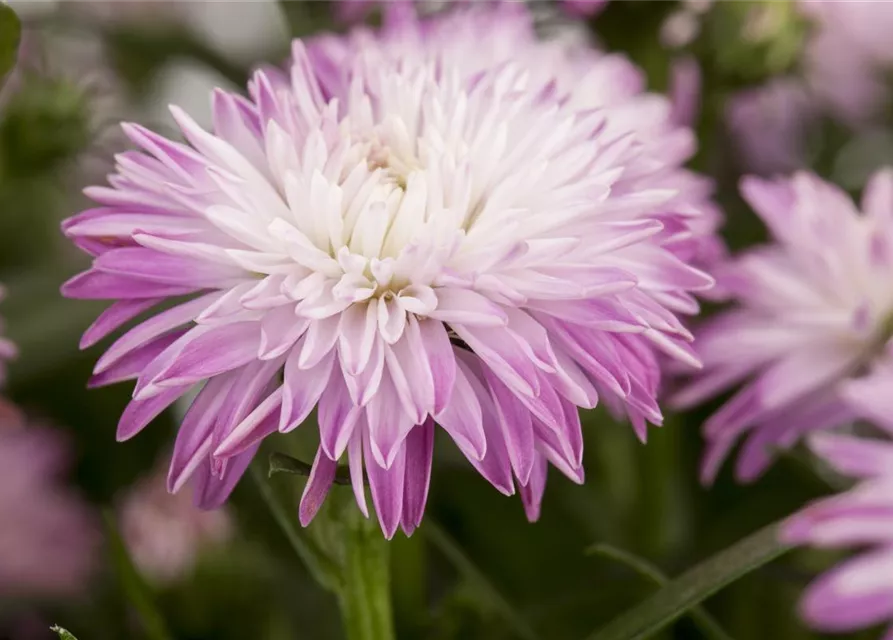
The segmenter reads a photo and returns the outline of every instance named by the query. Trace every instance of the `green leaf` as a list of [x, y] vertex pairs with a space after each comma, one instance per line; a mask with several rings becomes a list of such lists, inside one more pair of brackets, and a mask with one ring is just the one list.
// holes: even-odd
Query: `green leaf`
[[[605, 544], [595, 544], [586, 551], [590, 554], [597, 554], [624, 564], [659, 587], [665, 587], [671, 580], [655, 566], [646, 560], [621, 549]], [[691, 617], [698, 624], [704, 635], [715, 640], [732, 640], [731, 636], [726, 633], [719, 624], [704, 608], [699, 605], [691, 608]]]
[[0, 2], [0, 88], [2, 88], [3, 82], [8, 74], [13, 68], [15, 64], [17, 56], [21, 33], [21, 24], [16, 14], [10, 6]]
[[419, 530], [424, 533], [430, 542], [442, 552], [471, 586], [476, 589], [481, 598], [486, 599], [494, 611], [498, 612], [519, 637], [528, 640], [535, 640], [539, 637], [526, 620], [492, 584], [483, 573], [475, 565], [456, 542], [442, 529], [431, 520], [427, 520]]
[[636, 640], [648, 638], [724, 587], [741, 577], [783, 555], [790, 548], [780, 542], [777, 523], [764, 528], [708, 559], [667, 584], [653, 595], [614, 620], [605, 627], [589, 636], [589, 640]]
[[57, 625], [54, 625], [49, 629], [54, 632], [59, 636], [60, 640], [77, 640], [77, 638], [71, 633], [65, 629]]
[[141, 621], [146, 637], [150, 640], [172, 640], [172, 636], [167, 628], [165, 621], [154, 600], [151, 590], [134, 564], [119, 532], [113, 514], [105, 510], [104, 515], [106, 533], [112, 560], [119, 582], [129, 603], [134, 607]]

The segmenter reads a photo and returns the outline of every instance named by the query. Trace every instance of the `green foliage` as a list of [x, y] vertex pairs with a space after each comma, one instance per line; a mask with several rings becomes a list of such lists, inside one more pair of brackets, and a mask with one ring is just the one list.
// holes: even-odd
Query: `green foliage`
[[0, 172], [12, 181], [51, 174], [69, 163], [89, 146], [94, 135], [91, 129], [91, 105], [86, 91], [74, 81], [24, 72], [20, 85], [9, 99], [0, 118]]
[[21, 29], [21, 24], [16, 14], [11, 7], [0, 2], [0, 89], [2, 89], [3, 83], [6, 77], [13, 68], [15, 64], [20, 41]]
[[721, 2], [716, 4], [708, 19], [707, 32], [717, 67], [724, 72], [747, 81], [757, 81], [770, 76], [787, 73], [798, 63], [803, 44], [808, 31], [808, 24], [799, 14], [796, 1], [791, 0], [747, 0], [739, 2]]

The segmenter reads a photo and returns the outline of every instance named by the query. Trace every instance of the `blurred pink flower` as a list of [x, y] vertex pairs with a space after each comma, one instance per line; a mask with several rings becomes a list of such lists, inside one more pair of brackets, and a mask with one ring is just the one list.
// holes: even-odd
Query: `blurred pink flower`
[[224, 509], [212, 511], [202, 510], [195, 506], [188, 491], [171, 495], [166, 488], [166, 468], [143, 479], [126, 493], [118, 511], [121, 533], [127, 547], [140, 572], [153, 582], [161, 584], [173, 582], [186, 577], [192, 569], [203, 550], [226, 542], [232, 535], [233, 523], [229, 512]]
[[203, 384], [178, 433], [168, 483], [176, 491], [194, 476], [199, 503], [207, 508], [222, 505], [267, 434], [296, 429], [318, 405], [320, 444], [298, 513], [304, 525], [313, 518], [333, 482], [339, 459], [347, 458], [359, 508], [365, 512], [364, 471], [384, 534], [414, 530], [422, 519], [430, 478], [436, 422], [450, 435], [475, 468], [505, 495], [520, 491], [529, 517], [537, 518], [549, 462], [575, 482], [583, 482], [580, 407], [592, 408], [600, 399], [628, 418], [644, 440], [647, 422], [660, 425], [658, 351], [697, 367], [680, 315], [698, 311], [694, 294], [712, 286], [712, 278], [682, 260], [699, 246], [691, 220], [702, 220], [711, 184], [680, 166], [694, 152], [694, 134], [672, 122], [670, 101], [644, 92], [643, 74], [625, 59], [538, 41], [523, 5], [493, 5], [418, 20], [410, 10], [393, 15], [384, 31], [295, 41], [291, 69], [258, 71], [249, 86], [250, 100], [219, 90], [214, 94], [214, 132], [204, 131], [180, 108], [172, 111], [190, 145], [173, 142], [134, 124], [124, 128], [141, 150], [121, 154], [109, 185], [86, 190], [98, 206], [65, 222], [65, 233], [94, 258], [92, 267], [63, 286], [66, 296], [117, 300], [85, 334], [86, 347], [169, 297], [188, 295], [191, 299], [154, 315], [119, 338], [97, 363], [93, 385], [137, 379], [135, 393], [119, 424], [118, 438], [131, 438], [182, 395]]
[[[851, 632], [880, 624], [893, 622], [893, 441], [826, 434], [817, 434], [811, 438], [812, 449], [839, 473], [860, 480], [856, 487], [842, 494], [819, 500], [788, 520], [782, 531], [782, 538], [789, 543], [835, 548], [846, 547], [869, 547], [861, 554], [826, 573], [809, 586], [801, 602], [801, 615], [812, 626], [822, 632]], [[893, 639], [893, 625], [884, 637], [888, 640]]]
[[891, 336], [893, 257], [893, 171], [879, 171], [866, 187], [860, 212], [846, 193], [810, 174], [800, 173], [789, 179], [767, 180], [744, 178], [741, 193], [769, 229], [773, 242], [747, 251], [716, 270], [718, 285], [736, 303], [734, 307], [712, 318], [697, 333], [695, 349], [705, 366], [675, 398], [676, 405], [691, 406], [745, 381], [746, 385], [704, 423], [708, 447], [702, 477], [709, 482], [739, 437], [748, 436], [736, 463], [737, 478], [748, 481], [759, 475], [769, 463], [774, 449], [792, 446], [805, 432], [832, 428], [852, 420], [857, 412], [850, 399], [852, 381], [881, 354]]
[[599, 14], [607, 5], [609, 0], [560, 0], [560, 4], [564, 11], [571, 15], [582, 17], [589, 17]]
[[49, 429], [22, 425], [12, 415], [0, 416], [0, 483], [0, 598], [40, 598], [74, 596], [84, 592], [97, 559], [99, 536], [93, 512], [72, 490], [63, 484], [60, 477], [67, 463], [67, 449], [63, 436]]
[[817, 22], [815, 33], [808, 41], [804, 61], [806, 79], [814, 93], [834, 116], [851, 125], [862, 125], [879, 116], [891, 97], [887, 81], [887, 73], [893, 63], [893, 41], [889, 36], [893, 28], [893, 2], [864, 0], [800, 0], [801, 10]]
[[815, 100], [801, 80], [791, 77], [776, 77], [759, 87], [743, 90], [730, 97], [726, 104], [725, 118], [728, 129], [742, 167], [749, 171], [763, 176], [778, 173], [787, 173], [806, 166], [808, 153], [807, 144], [817, 122], [819, 114]]

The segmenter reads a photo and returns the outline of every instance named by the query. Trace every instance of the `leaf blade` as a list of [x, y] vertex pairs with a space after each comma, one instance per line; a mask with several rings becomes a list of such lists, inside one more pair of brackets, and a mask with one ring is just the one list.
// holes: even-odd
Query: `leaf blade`
[[651, 636], [704, 600], [737, 579], [783, 555], [791, 548], [781, 543], [778, 534], [778, 523], [774, 523], [747, 537], [706, 560], [670, 582], [653, 595], [616, 618], [605, 627], [590, 635], [587, 640], [640, 640]]
[[112, 562], [120, 584], [129, 602], [135, 609], [143, 626], [146, 636], [150, 640], [174, 640], [152, 596], [151, 590], [134, 564], [117, 527], [114, 516], [110, 511], [106, 510], [103, 514]]
[[7, 75], [11, 72], [16, 62], [21, 35], [21, 24], [18, 17], [11, 7], [0, 2], [0, 88], [2, 88]]
[[[631, 553], [608, 544], [595, 544], [586, 551], [590, 554], [598, 554], [627, 566], [659, 587], [665, 587], [671, 580], [655, 566], [646, 560]], [[705, 635], [714, 640], [733, 640], [710, 614], [700, 604], [691, 608], [690, 615]]]

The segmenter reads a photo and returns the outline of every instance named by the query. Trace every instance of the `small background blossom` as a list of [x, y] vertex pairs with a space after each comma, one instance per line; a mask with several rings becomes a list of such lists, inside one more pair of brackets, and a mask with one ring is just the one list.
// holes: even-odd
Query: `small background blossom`
[[143, 575], [155, 583], [162, 584], [173, 582], [188, 576], [201, 554], [218, 548], [232, 536], [234, 524], [227, 510], [204, 511], [195, 506], [188, 491], [172, 495], [166, 488], [166, 467], [140, 480], [122, 497], [118, 511], [121, 533], [136, 565]]
[[[821, 500], [809, 506], [786, 522], [782, 536], [788, 542], [828, 548], [862, 547], [863, 551], [824, 574], [808, 587], [801, 603], [801, 612], [806, 621], [822, 632], [848, 632], [893, 622], [893, 443], [889, 440], [824, 434], [815, 436], [811, 440], [812, 449], [838, 473], [858, 480], [859, 484], [845, 493]], [[893, 627], [889, 627], [885, 638], [893, 637]]]
[[791, 447], [806, 432], [842, 426], [853, 418], [853, 410], [842, 396], [847, 383], [872, 362], [890, 338], [889, 321], [893, 308], [893, 297], [886, 284], [893, 270], [893, 259], [887, 249], [893, 245], [893, 174], [888, 169], [875, 175], [863, 194], [861, 212], [845, 192], [813, 175], [801, 173], [789, 179], [764, 180], [746, 177], [741, 184], [742, 195], [771, 231], [772, 243], [748, 250], [716, 270], [721, 288], [736, 305], [708, 321], [698, 332], [697, 350], [706, 366], [675, 399], [680, 405], [692, 405], [744, 382], [741, 389], [703, 424], [709, 447], [703, 465], [703, 478], [710, 481], [739, 438], [747, 438], [736, 465], [737, 477], [750, 481], [763, 472], [776, 450]]
[[77, 595], [87, 588], [98, 559], [98, 532], [94, 514], [77, 493], [66, 485], [64, 476], [69, 456], [65, 438], [47, 428], [27, 425], [17, 421], [13, 415], [0, 413], [0, 511], [4, 515], [0, 524], [0, 597], [24, 599], [56, 598]]

